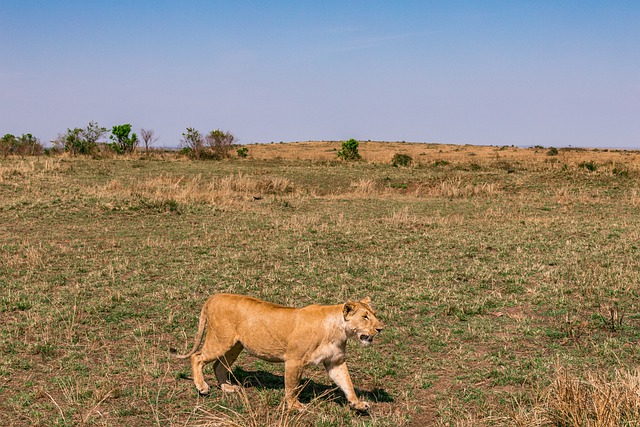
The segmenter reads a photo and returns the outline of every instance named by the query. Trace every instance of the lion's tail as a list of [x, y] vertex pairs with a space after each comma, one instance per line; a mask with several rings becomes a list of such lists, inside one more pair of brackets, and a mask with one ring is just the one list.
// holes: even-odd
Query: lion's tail
[[170, 348], [170, 353], [176, 358], [181, 359], [185, 359], [191, 357], [198, 349], [202, 341], [204, 335], [207, 322], [206, 307], [206, 303], [201, 312], [199, 319], [198, 330], [193, 347], [192, 348], [189, 353], [183, 355], [177, 354], [177, 350], [174, 348]]

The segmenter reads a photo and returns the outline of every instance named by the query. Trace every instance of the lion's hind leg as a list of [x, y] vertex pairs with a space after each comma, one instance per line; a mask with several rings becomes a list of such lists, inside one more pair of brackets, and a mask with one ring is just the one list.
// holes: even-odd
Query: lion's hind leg
[[243, 346], [239, 341], [221, 357], [218, 358], [215, 363], [215, 374], [221, 389], [226, 392], [234, 392], [238, 391], [238, 386], [230, 383], [229, 376], [231, 372], [231, 366], [235, 361], [243, 349]]
[[199, 352], [194, 353], [191, 357], [191, 362], [194, 384], [201, 395], [205, 395], [209, 393], [210, 389], [204, 378], [203, 369], [205, 365], [211, 362], [215, 362], [214, 366], [217, 380], [224, 391], [223, 384], [228, 384], [227, 369], [235, 360], [242, 349], [242, 345], [231, 340], [207, 339]]

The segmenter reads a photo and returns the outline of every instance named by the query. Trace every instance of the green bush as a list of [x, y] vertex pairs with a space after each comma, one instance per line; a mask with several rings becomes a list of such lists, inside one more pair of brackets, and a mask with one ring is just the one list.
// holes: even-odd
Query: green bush
[[183, 147], [177, 152], [181, 155], [183, 155], [189, 157], [193, 157], [193, 150], [189, 147]]
[[247, 147], [242, 147], [237, 149], [237, 153], [238, 157], [245, 158], [248, 156], [248, 151], [249, 151]]
[[187, 128], [186, 132], [182, 133], [183, 137], [181, 140], [182, 150], [180, 150], [181, 153], [188, 154], [192, 158], [199, 159], [202, 155], [204, 151], [204, 138], [201, 133], [197, 130], [193, 128]]
[[6, 157], [12, 153], [12, 150], [16, 143], [16, 138], [14, 135], [10, 134], [5, 134], [0, 140], [0, 153], [4, 157]]
[[88, 155], [94, 154], [97, 150], [97, 141], [107, 132], [106, 128], [99, 126], [97, 122], [91, 121], [85, 129], [78, 128], [68, 129], [64, 134], [59, 134], [56, 140], [52, 141], [54, 151], [63, 151], [71, 153], [73, 155], [83, 154]]
[[587, 170], [591, 172], [595, 172], [598, 168], [598, 166], [595, 162], [591, 161], [586, 162], [585, 160], [585, 162], [581, 162], [578, 166]]
[[392, 164], [394, 167], [403, 166], [409, 166], [413, 164], [413, 160], [412, 157], [406, 154], [397, 153], [393, 156], [392, 160]]
[[31, 134], [28, 133], [18, 137], [11, 134], [5, 134], [0, 140], [0, 154], [5, 157], [11, 154], [20, 156], [35, 155], [41, 155], [44, 150], [42, 145], [38, 139]]
[[129, 135], [132, 127], [131, 124], [125, 124], [121, 125], [116, 125], [112, 127], [110, 139], [114, 142], [110, 146], [117, 154], [133, 153], [137, 147], [139, 143], [136, 133]]
[[338, 158], [349, 161], [353, 160], [357, 160], [362, 159], [358, 151], [358, 145], [359, 145], [358, 141], [352, 138], [347, 141], [342, 141], [342, 148], [337, 154]]
[[549, 147], [551, 148], [547, 151], [547, 155], [550, 156], [557, 156], [559, 154], [558, 149], [554, 147]]

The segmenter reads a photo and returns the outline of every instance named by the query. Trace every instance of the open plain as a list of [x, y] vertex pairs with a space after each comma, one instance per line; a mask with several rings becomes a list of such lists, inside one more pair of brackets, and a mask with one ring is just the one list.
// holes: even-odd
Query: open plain
[[[640, 153], [632, 151], [464, 146], [403, 143], [360, 142], [361, 162], [337, 161], [340, 142], [247, 145], [249, 157], [217, 161], [195, 161], [167, 152], [104, 158], [55, 156], [0, 158], [0, 425], [163, 426], [276, 425], [590, 426], [637, 425], [640, 421], [640, 220]], [[230, 396], [215, 389], [209, 397], [198, 397], [187, 362], [172, 359], [168, 348], [189, 349], [196, 331], [198, 313], [207, 297], [214, 292], [242, 293], [285, 305], [334, 304], [370, 296], [386, 327], [375, 344], [365, 348], [352, 341], [348, 347], [348, 363], [358, 394], [374, 404], [368, 416], [351, 411], [322, 368], [307, 368], [301, 401], [311, 403], [308, 412], [288, 414], [283, 406], [283, 365], [265, 363], [243, 353], [233, 371], [244, 392]], [[408, 166], [392, 167], [394, 154], [408, 154], [414, 161]], [[206, 379], [214, 385], [213, 372], [205, 371]]]

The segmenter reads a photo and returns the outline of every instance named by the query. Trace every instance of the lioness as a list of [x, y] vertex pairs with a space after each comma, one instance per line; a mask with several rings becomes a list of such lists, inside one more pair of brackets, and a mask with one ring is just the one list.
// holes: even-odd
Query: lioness
[[[203, 366], [214, 360], [215, 374], [220, 387], [225, 392], [237, 391], [237, 386], [232, 385], [229, 380], [230, 367], [243, 349], [255, 356], [267, 361], [285, 363], [285, 399], [290, 409], [299, 409], [304, 406], [297, 400], [297, 388], [304, 366], [311, 364], [323, 364], [331, 379], [342, 389], [352, 408], [362, 411], [368, 410], [369, 404], [357, 398], [346, 364], [346, 342], [348, 337], [354, 337], [367, 347], [384, 326], [376, 317], [368, 297], [358, 302], [350, 301], [343, 304], [330, 306], [312, 305], [301, 308], [285, 307], [246, 296], [227, 294], [215, 294], [208, 299], [201, 310], [196, 338], [192, 349], [188, 354], [175, 356], [182, 359], [190, 357], [194, 383], [200, 394], [207, 394], [210, 389], [203, 376]], [[201, 350], [197, 351], [203, 339], [206, 326], [206, 337]]]

